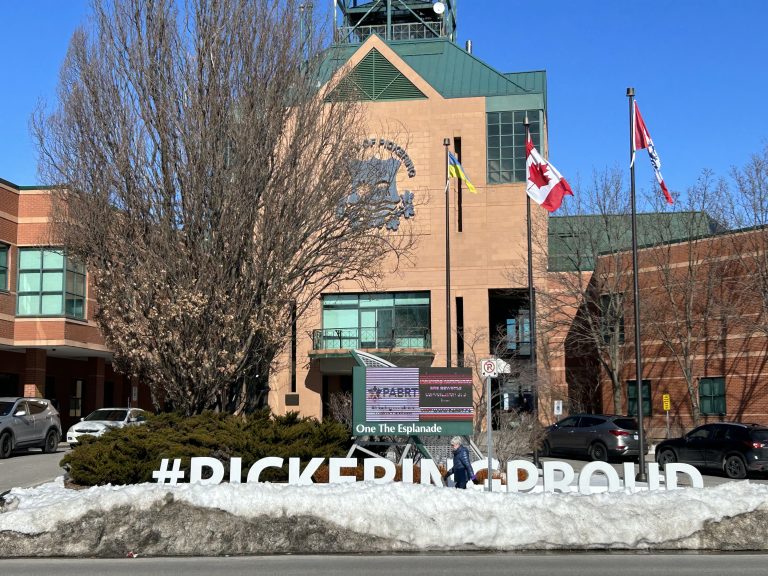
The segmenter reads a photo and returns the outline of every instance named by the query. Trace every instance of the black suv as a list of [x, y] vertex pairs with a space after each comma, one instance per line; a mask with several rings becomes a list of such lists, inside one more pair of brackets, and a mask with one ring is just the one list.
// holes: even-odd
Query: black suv
[[697, 427], [683, 437], [665, 440], [658, 444], [655, 451], [657, 462], [661, 465], [677, 462], [690, 464], [698, 468], [716, 469], [722, 471], [729, 477], [735, 479], [744, 479], [749, 471], [768, 471], [768, 427], [755, 424], [729, 423], [712, 423]]

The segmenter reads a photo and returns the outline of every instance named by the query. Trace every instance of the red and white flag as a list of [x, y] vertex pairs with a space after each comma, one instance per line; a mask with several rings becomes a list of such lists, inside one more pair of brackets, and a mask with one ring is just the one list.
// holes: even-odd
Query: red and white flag
[[640, 113], [636, 99], [632, 111], [632, 124], [633, 140], [632, 155], [630, 168], [634, 162], [636, 150], [647, 148], [656, 178], [665, 196], [666, 200], [669, 204], [673, 203], [672, 197], [664, 182], [663, 177], [660, 171], [661, 162], [649, 133]]
[[527, 149], [527, 159], [526, 163], [527, 179], [526, 192], [530, 198], [550, 212], [556, 211], [560, 206], [565, 195], [573, 195], [571, 187], [554, 166], [543, 159], [538, 152], [529, 137], [526, 145]]

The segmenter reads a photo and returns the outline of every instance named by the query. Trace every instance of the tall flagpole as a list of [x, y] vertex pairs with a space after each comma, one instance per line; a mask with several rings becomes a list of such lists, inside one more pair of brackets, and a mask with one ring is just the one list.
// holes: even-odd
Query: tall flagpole
[[[535, 309], [532, 256], [532, 231], [531, 208], [531, 199], [526, 191], [527, 229], [527, 265], [528, 281], [529, 315], [530, 353], [532, 372], [534, 376], [532, 384], [532, 396], [533, 412], [537, 422], [538, 420], [538, 382], [535, 376], [537, 374], [536, 351], [536, 336]], [[524, 123], [526, 134], [526, 142], [530, 141], [530, 123], [526, 112]], [[534, 464], [538, 467], [539, 461], [538, 448], [534, 448], [533, 457]]]
[[450, 269], [450, 227], [449, 180], [449, 165], [448, 158], [450, 139], [444, 138], [443, 143], [445, 150], [445, 249], [446, 265], [445, 263], [446, 281], [446, 366], [450, 368], [452, 364], [451, 353], [451, 304], [450, 300], [451, 296], [450, 292], [451, 286], [450, 282], [451, 278]]
[[643, 388], [642, 375], [640, 314], [638, 268], [636, 206], [634, 155], [635, 150], [634, 141], [634, 100], [635, 92], [633, 87], [628, 87], [626, 94], [629, 99], [630, 135], [630, 158], [631, 204], [632, 254], [635, 340], [636, 381], [637, 401], [637, 411], [639, 430], [639, 471], [636, 477], [637, 481], [646, 482], [647, 478], [645, 470], [645, 447], [643, 415]]

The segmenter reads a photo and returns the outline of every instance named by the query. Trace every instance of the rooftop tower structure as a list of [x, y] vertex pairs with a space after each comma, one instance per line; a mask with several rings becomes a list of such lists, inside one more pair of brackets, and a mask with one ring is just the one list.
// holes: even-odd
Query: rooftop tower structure
[[456, 38], [456, 0], [429, 1], [401, 0], [334, 0], [334, 19], [335, 23], [334, 42], [338, 44], [361, 44], [369, 37], [376, 34], [386, 41], [401, 40], [414, 40], [438, 38], [446, 38], [455, 43]]

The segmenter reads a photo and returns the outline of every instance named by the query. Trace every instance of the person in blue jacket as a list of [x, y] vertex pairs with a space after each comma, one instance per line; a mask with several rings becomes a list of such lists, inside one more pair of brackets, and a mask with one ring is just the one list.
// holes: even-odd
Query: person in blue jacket
[[470, 479], [476, 481], [476, 476], [471, 465], [468, 449], [462, 445], [462, 437], [456, 436], [451, 439], [451, 445], [453, 453], [453, 467], [446, 472], [443, 477], [446, 479], [452, 475], [454, 476], [454, 484], [456, 488], [465, 489], [467, 483]]

